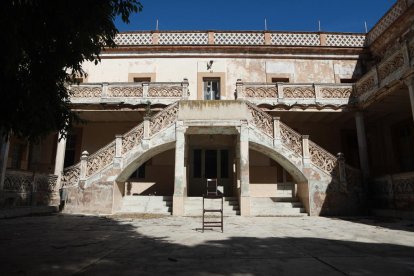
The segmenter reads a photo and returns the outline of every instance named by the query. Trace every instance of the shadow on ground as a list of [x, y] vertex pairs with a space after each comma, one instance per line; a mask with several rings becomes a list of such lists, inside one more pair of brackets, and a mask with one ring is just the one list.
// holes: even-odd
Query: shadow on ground
[[335, 219], [347, 221], [354, 223], [369, 225], [376, 227], [389, 229], [396, 230], [400, 230], [405, 231], [414, 232], [414, 221], [397, 218], [387, 217], [378, 217], [368, 216], [366, 217], [330, 217], [331, 219]]
[[[241, 232], [231, 235], [214, 232], [199, 233], [190, 223], [186, 225], [169, 218], [130, 220], [88, 216], [64, 215], [29, 217], [5, 220], [0, 220], [0, 262], [2, 275], [160, 275], [178, 274], [183, 275], [304, 275], [414, 275], [414, 257], [413, 241], [408, 246], [380, 243], [372, 243], [305, 237], [270, 237], [262, 238], [251, 233], [245, 236]], [[176, 234], [167, 233], [161, 237], [140, 234], [141, 223], [147, 227], [157, 227], [160, 220], [164, 220], [163, 226]], [[191, 241], [198, 238], [198, 242]], [[176, 239], [170, 238], [175, 235]]]

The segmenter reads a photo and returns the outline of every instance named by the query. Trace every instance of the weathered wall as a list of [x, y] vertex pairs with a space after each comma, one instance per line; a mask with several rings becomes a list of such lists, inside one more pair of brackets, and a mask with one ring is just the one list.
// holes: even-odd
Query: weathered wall
[[[289, 59], [237, 58], [223, 58], [209, 57], [203, 58], [199, 57], [191, 58], [152, 58], [106, 59], [102, 59], [101, 63], [96, 66], [91, 63], [85, 63], [84, 67], [88, 75], [86, 82], [128, 82], [128, 76], [135, 73], [142, 74], [151, 74], [155, 79], [151, 81], [164, 82], [178, 82], [187, 77], [189, 81], [190, 99], [196, 99], [200, 93], [202, 88], [198, 82], [203, 81], [197, 76], [210, 77], [225, 76], [221, 81], [223, 85], [222, 89], [222, 99], [234, 99], [235, 85], [237, 79], [241, 79], [246, 82], [263, 82], [270, 81], [272, 77], [288, 77], [290, 82], [325, 83], [332, 83], [339, 82], [341, 78], [352, 78], [355, 73], [359, 74], [360, 69], [357, 66], [357, 57], [351, 56], [342, 60], [337, 60], [330, 57], [325, 57], [321, 56], [320, 58], [310, 59], [299, 57]], [[207, 64], [212, 60], [213, 62], [211, 68], [207, 68]]]
[[88, 151], [90, 155], [115, 139], [115, 135], [122, 134], [126, 132], [132, 128], [137, 125], [137, 123], [131, 122], [90, 122], [83, 127], [81, 150], [84, 151]]
[[136, 194], [143, 195], [155, 195], [172, 196], [174, 189], [174, 178], [175, 150], [169, 150], [155, 156], [146, 162], [145, 169], [145, 178], [141, 179], [138, 179], [133, 175], [125, 185], [125, 195], [132, 195]]

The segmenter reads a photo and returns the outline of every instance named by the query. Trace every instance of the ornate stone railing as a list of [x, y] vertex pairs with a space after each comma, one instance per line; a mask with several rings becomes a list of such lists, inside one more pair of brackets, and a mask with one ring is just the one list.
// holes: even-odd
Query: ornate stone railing
[[184, 78], [183, 82], [153, 82], [131, 83], [85, 83], [78, 85], [71, 85], [69, 88], [71, 95], [71, 103], [116, 103], [121, 102], [133, 104], [137, 102], [146, 102], [148, 101], [169, 104], [180, 99], [185, 99], [189, 96], [188, 89], [188, 80]]
[[6, 170], [3, 189], [2, 193], [4, 193], [6, 200], [9, 198], [13, 200], [13, 205], [47, 205], [55, 194], [57, 194], [57, 175], [42, 174], [25, 171], [10, 170]]
[[414, 200], [414, 172], [409, 172], [407, 173], [402, 173], [389, 175], [385, 175], [380, 177], [374, 178], [371, 182], [371, 186], [372, 196], [375, 200], [376, 207], [379, 208], [393, 209], [410, 210], [414, 210], [412, 203]]
[[251, 118], [249, 122], [256, 126], [256, 127], [264, 133], [271, 137], [273, 137], [273, 121], [272, 117], [258, 108], [254, 105], [248, 103], [247, 106], [249, 111], [251, 115]]
[[297, 83], [293, 84], [289, 83], [244, 83], [239, 80], [236, 84], [236, 95], [237, 99], [245, 99], [256, 104], [260, 104], [264, 103], [269, 104], [285, 104], [289, 105], [294, 104], [299, 104], [346, 105], [354, 100], [353, 95], [353, 84], [303, 84]]
[[411, 5], [413, 1], [401, 0], [397, 0], [397, 1], [386, 13], [376, 24], [367, 34], [366, 38], [367, 42], [368, 45], [372, 44], [389, 26], [395, 22], [398, 17], [402, 15], [407, 8], [407, 6]]
[[178, 112], [178, 104], [176, 103], [166, 108], [151, 118], [150, 125], [149, 130], [150, 128], [150, 135], [153, 135], [159, 132], [167, 127], [176, 121]]
[[152, 118], [146, 117], [143, 122], [124, 134], [116, 137], [116, 139], [100, 149], [96, 152], [90, 155], [87, 151], [83, 152], [80, 162], [70, 167], [64, 169], [61, 182], [63, 187], [75, 185], [81, 180], [84, 180], [93, 175], [103, 170], [114, 163], [114, 158], [121, 157], [140, 144], [145, 139], [149, 139], [172, 124], [177, 120], [178, 108], [178, 103], [174, 103], [153, 116]]
[[78, 183], [80, 176], [80, 163], [75, 164], [75, 165], [65, 168], [62, 174], [61, 181], [61, 186], [64, 187], [68, 186], [74, 183]]
[[283, 144], [284, 144], [295, 153], [300, 156], [304, 155], [303, 154], [302, 149], [302, 135], [295, 131], [285, 124], [280, 122], [280, 137]]
[[86, 177], [90, 176], [97, 172], [101, 170], [112, 163], [115, 156], [115, 141], [113, 141], [102, 148], [93, 154], [89, 156], [88, 156], [86, 164]]
[[410, 65], [410, 60], [414, 60], [414, 39], [406, 45], [403, 45], [397, 50], [367, 72], [355, 85], [355, 95], [357, 98], [358, 103], [364, 106], [368, 105], [372, 100], [384, 93], [388, 93], [388, 89], [382, 89], [387, 88], [393, 85], [393, 83], [398, 83], [400, 79], [404, 76], [405, 71], [414, 65], [414, 62]]
[[311, 161], [314, 164], [318, 167], [327, 172], [331, 173], [336, 169], [338, 164], [338, 160], [337, 157], [328, 152], [319, 146], [315, 143], [311, 141], [309, 141], [309, 149]]
[[[275, 140], [275, 146], [279, 143], [285, 146], [298, 156], [303, 158], [303, 162], [304, 166], [307, 162], [308, 158], [312, 164], [335, 177], [341, 178], [344, 181], [352, 181], [352, 183], [360, 182], [361, 178], [358, 170], [339, 162], [339, 158], [331, 154], [315, 143], [309, 140], [307, 135], [302, 135], [280, 121], [278, 117], [273, 118], [265, 112], [248, 102], [246, 102], [251, 117], [252, 118], [248, 121], [263, 133]], [[339, 173], [341, 165], [343, 168], [342, 173]]]
[[115, 39], [118, 46], [124, 46], [171, 45], [197, 45], [201, 46], [206, 45], [249, 45], [298, 46], [303, 46], [314, 47], [323, 46], [346, 47], [365, 47], [365, 34], [357, 33], [332, 33], [310, 32], [286, 32], [264, 31], [164, 31], [160, 32], [156, 31], [154, 32], [145, 32], [123, 33], [118, 34]]

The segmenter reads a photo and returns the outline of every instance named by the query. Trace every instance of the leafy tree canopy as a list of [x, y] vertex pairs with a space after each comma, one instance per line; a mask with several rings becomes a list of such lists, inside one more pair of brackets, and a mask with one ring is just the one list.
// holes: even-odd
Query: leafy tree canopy
[[1, 43], [3, 50], [0, 56], [0, 84], [1, 88], [0, 109], [0, 136], [5, 137], [8, 133], [34, 141], [47, 134], [54, 131], [66, 132], [71, 128], [72, 124], [79, 121], [78, 116], [69, 109], [69, 93], [66, 87], [68, 83], [74, 83], [76, 77], [82, 77], [86, 75], [82, 68], [82, 61], [93, 61], [98, 64], [100, 51], [106, 47], [115, 47], [114, 38], [118, 31], [114, 24], [115, 17], [120, 16], [124, 22], [129, 23], [129, 14], [143, 10], [140, 2], [136, 0], [5, 0], [0, 2], [0, 25], [2, 30]]

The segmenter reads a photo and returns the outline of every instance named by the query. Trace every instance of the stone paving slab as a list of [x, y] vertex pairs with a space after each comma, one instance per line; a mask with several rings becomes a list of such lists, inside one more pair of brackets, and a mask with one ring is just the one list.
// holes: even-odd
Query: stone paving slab
[[409, 220], [387, 219], [372, 217], [359, 218], [287, 217], [267, 217], [261, 218], [231, 217], [225, 218], [224, 234], [217, 229], [210, 231], [200, 232], [201, 218], [193, 217], [167, 217], [136, 216], [132, 218], [124, 217], [103, 217], [61, 214], [47, 216], [14, 218], [0, 220], [0, 255], [1, 275], [175, 275], [338, 275], [414, 275], [414, 222]]

